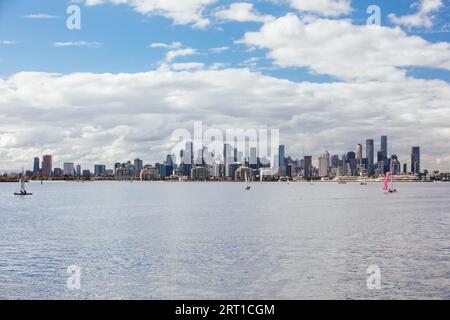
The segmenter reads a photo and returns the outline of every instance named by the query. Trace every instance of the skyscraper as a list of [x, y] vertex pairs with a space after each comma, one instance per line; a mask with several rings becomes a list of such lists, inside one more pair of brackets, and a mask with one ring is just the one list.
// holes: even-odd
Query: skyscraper
[[358, 165], [361, 165], [362, 164], [363, 152], [363, 148], [361, 144], [357, 144], [356, 149], [356, 160]]
[[279, 148], [278, 157], [279, 155], [279, 163], [278, 161], [279, 168], [281, 168], [285, 166], [285, 147], [284, 145], [280, 145]]
[[388, 160], [388, 140], [387, 136], [381, 136], [381, 150], [383, 154], [382, 163], [383, 161], [383, 171], [385, 172], [389, 172], [390, 170]]
[[312, 156], [305, 156], [304, 159], [304, 177], [306, 178], [310, 178], [312, 175]]
[[319, 157], [319, 176], [322, 177], [326, 177], [329, 175], [330, 159], [330, 155], [327, 150], [323, 155]]
[[135, 176], [139, 176], [141, 172], [141, 171], [143, 168], [143, 161], [140, 159], [138, 158], [134, 160], [134, 166], [135, 172]]
[[411, 160], [411, 172], [415, 174], [420, 174], [421, 166], [421, 161], [420, 156], [421, 158], [420, 151], [420, 147], [416, 146], [414, 147], [412, 147]]
[[381, 136], [381, 151], [383, 151], [384, 155], [387, 157], [388, 152], [387, 147], [388, 147], [387, 144], [388, 143], [387, 140], [387, 136]]
[[45, 176], [51, 176], [52, 174], [53, 169], [52, 162], [52, 155], [45, 155], [43, 156], [42, 165], [42, 174]]
[[368, 168], [369, 175], [373, 175], [374, 173], [374, 140], [372, 139], [367, 139], [366, 142], [366, 155], [368, 166], [367, 170]]
[[34, 175], [38, 175], [40, 170], [40, 159], [37, 157], [35, 157], [34, 160], [33, 169], [33, 173]]

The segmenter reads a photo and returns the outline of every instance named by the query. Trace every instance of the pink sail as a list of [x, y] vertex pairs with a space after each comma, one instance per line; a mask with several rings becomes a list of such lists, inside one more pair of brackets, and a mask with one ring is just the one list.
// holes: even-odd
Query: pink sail
[[386, 190], [389, 190], [389, 180], [392, 174], [393, 173], [389, 172], [386, 175], [386, 177], [384, 181], [384, 188], [382, 189]]

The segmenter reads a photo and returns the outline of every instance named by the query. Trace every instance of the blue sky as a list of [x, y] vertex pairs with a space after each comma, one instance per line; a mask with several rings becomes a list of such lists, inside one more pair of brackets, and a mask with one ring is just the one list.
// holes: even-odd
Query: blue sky
[[[169, 43], [179, 41], [186, 46], [198, 49], [202, 52], [194, 60], [205, 64], [224, 63], [230, 66], [239, 67], [247, 60], [254, 57], [262, 58], [257, 63], [262, 69], [262, 73], [298, 81], [328, 81], [333, 80], [326, 75], [312, 75], [307, 69], [291, 68], [271, 68], [271, 61], [265, 60], [265, 50], [248, 52], [246, 46], [234, 44], [246, 32], [260, 29], [260, 23], [249, 22], [221, 21], [213, 17], [211, 25], [202, 29], [194, 28], [190, 25], [175, 25], [171, 19], [155, 15], [143, 15], [127, 5], [119, 5], [107, 4], [95, 6], [85, 6], [80, 2], [82, 26], [81, 30], [67, 30], [66, 19], [70, 16], [65, 12], [71, 1], [64, 0], [45, 1], [33, 0], [2, 0], [0, 7], [0, 40], [17, 42], [15, 45], [1, 45], [0, 50], [0, 73], [5, 76], [21, 71], [39, 71], [65, 73], [74, 72], [138, 72], [157, 68], [164, 57], [165, 50], [149, 49], [148, 45], [155, 42]], [[407, 15], [415, 11], [410, 7], [413, 1], [388, 1], [373, 0], [369, 1], [352, 1], [354, 12], [344, 18], [351, 18], [355, 24], [365, 24], [368, 16], [366, 12], [368, 5], [374, 4], [381, 7], [382, 25], [393, 26], [387, 14]], [[450, 9], [447, 7], [435, 14], [435, 24], [432, 29], [420, 28], [411, 30], [405, 29], [409, 34], [417, 34], [431, 42], [448, 41], [450, 36], [449, 15]], [[255, 7], [260, 13], [281, 16], [294, 10], [286, 4], [276, 4], [269, 1], [254, 1]], [[437, 70], [411, 68], [410, 73], [419, 78], [437, 78], [449, 81], [449, 73]], [[82, 41], [102, 43], [100, 47], [69, 47], [61, 48], [55, 47], [54, 42]], [[238, 1], [218, 1], [206, 8], [206, 16], [211, 15], [216, 8]], [[209, 49], [225, 46], [232, 48], [220, 54], [210, 54]], [[55, 18], [30, 19], [24, 16], [34, 14], [46, 14]], [[183, 57], [179, 61], [192, 61], [192, 57]]]
[[[112, 4], [118, 0], [41, 1], [35, 0], [0, 0], [0, 170], [28, 166], [32, 157], [47, 153], [55, 155], [56, 162], [73, 161], [88, 167], [99, 161], [108, 165], [138, 156], [149, 162], [161, 161], [168, 152], [168, 137], [178, 128], [192, 129], [193, 121], [203, 121], [205, 126], [225, 128], [232, 127], [278, 128], [287, 153], [295, 157], [310, 154], [316, 158], [324, 151], [341, 154], [354, 149], [357, 143], [365, 144], [365, 139], [388, 135], [392, 153], [398, 154], [402, 162], [408, 162], [412, 145], [422, 146], [424, 167], [450, 171], [450, 43], [449, 0], [388, 1], [384, 0], [261, 0], [253, 2], [209, 0], [122, 0], [120, 5]], [[81, 9], [81, 30], [68, 30], [66, 8], [75, 4]], [[378, 5], [381, 11], [381, 26], [366, 26], [369, 5]]]

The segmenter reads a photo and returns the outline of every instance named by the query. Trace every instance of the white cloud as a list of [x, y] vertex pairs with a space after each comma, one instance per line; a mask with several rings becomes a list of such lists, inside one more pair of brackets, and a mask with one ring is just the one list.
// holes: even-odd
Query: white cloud
[[151, 48], [155, 48], [172, 49], [178, 49], [183, 47], [181, 46], [183, 46], [181, 42], [173, 42], [172, 44], [160, 43], [151, 43], [149, 47]]
[[47, 153], [55, 154], [56, 166], [65, 161], [72, 161], [90, 166], [96, 163], [111, 165], [116, 161], [123, 161], [139, 157], [151, 162], [162, 160], [170, 149], [168, 140], [174, 129], [181, 128], [192, 130], [193, 120], [203, 120], [206, 127], [233, 128], [280, 128], [282, 142], [287, 145], [287, 153], [299, 158], [304, 151], [317, 157], [326, 147], [330, 152], [340, 154], [353, 149], [356, 143], [363, 143], [366, 138], [377, 138], [384, 133], [390, 137], [390, 151], [397, 153], [402, 162], [408, 161], [411, 145], [422, 146], [424, 168], [449, 170], [450, 130], [448, 126], [450, 93], [450, 84], [440, 81], [405, 79], [400, 82], [376, 81], [361, 83], [296, 83], [267, 76], [244, 69], [202, 70], [175, 72], [166, 67], [152, 72], [129, 74], [116, 74], [74, 73], [66, 75], [43, 73], [22, 72], [0, 81], [0, 167], [7, 169], [16, 169], [21, 166], [30, 167], [32, 158]]
[[438, 11], [444, 6], [442, 0], [420, 0], [420, 2], [414, 2], [411, 7], [413, 8], [417, 7], [418, 9], [417, 13], [411, 15], [407, 15], [398, 17], [393, 13], [389, 14], [389, 19], [395, 24], [404, 26], [409, 27], [422, 27], [431, 28], [433, 25], [433, 18], [434, 18], [432, 14]]
[[23, 18], [32, 19], [56, 19], [61, 17], [59, 17], [54, 15], [39, 13], [35, 14], [29, 14], [22, 16]]
[[340, 79], [364, 81], [377, 79], [392, 80], [402, 80], [406, 74], [405, 67], [415, 66], [420, 67], [439, 68], [450, 70], [450, 44], [446, 42], [438, 43], [431, 43], [417, 36], [409, 36], [398, 28], [353, 25], [350, 20], [315, 19], [307, 22], [302, 20], [294, 14], [289, 14], [273, 21], [265, 23], [258, 32], [247, 32], [239, 43], [243, 43], [249, 46], [268, 50], [268, 58], [273, 59], [274, 63], [282, 67], [307, 67], [314, 73], [330, 75]]
[[174, 70], [176, 71], [189, 70], [199, 70], [204, 68], [204, 64], [203, 63], [193, 62], [190, 62], [186, 63], [175, 63], [169, 66]]
[[229, 50], [231, 49], [227, 46], [223, 46], [221, 47], [211, 48], [210, 50], [212, 53], [219, 54]]
[[179, 57], [190, 56], [198, 54], [197, 50], [192, 48], [182, 48], [178, 49], [172, 50], [166, 53], [166, 61], [169, 62], [170, 62]]
[[286, 0], [290, 5], [292, 7], [298, 10], [305, 12], [317, 14], [323, 16], [337, 17], [338, 16], [350, 14], [352, 12], [351, 1], [349, 0]]
[[8, 40], [0, 40], [0, 45], [13, 45], [17, 43], [16, 41]]
[[175, 24], [191, 24], [195, 27], [202, 28], [206, 26], [211, 22], [203, 16], [204, 9], [213, 3], [217, 0], [135, 0], [86, 0], [85, 3], [88, 6], [98, 5], [107, 3], [118, 4], [125, 4], [134, 8], [134, 10], [144, 15], [159, 15], [173, 20]]
[[103, 44], [99, 42], [78, 41], [77, 41], [70, 41], [66, 42], [55, 42], [53, 45], [56, 47], [83, 47], [98, 48], [102, 46]]
[[224, 7], [217, 9], [214, 15], [218, 18], [222, 20], [236, 21], [241, 22], [264, 22], [269, 21], [274, 19], [274, 17], [267, 15], [263, 15], [257, 11], [252, 3], [242, 2], [238, 3], [233, 3], [228, 7]]

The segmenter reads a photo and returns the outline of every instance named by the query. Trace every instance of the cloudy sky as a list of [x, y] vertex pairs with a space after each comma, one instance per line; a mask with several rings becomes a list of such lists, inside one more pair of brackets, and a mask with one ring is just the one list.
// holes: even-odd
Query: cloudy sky
[[[378, 149], [381, 134], [389, 136], [389, 153], [398, 154], [401, 162], [408, 161], [412, 145], [422, 146], [424, 168], [450, 171], [450, 4], [448, 0], [370, 0], [261, 0], [249, 2], [210, 0], [56, 0], [50, 1], [0, 0], [0, 170], [31, 168], [33, 156], [54, 154], [57, 167], [67, 160], [87, 167], [99, 162], [107, 165], [139, 157], [150, 163], [162, 160], [170, 148], [169, 139], [175, 128], [193, 129], [193, 121], [203, 121], [205, 126], [217, 128], [280, 128], [281, 143], [286, 144], [287, 153], [298, 158], [307, 153], [316, 157], [326, 149], [333, 154], [343, 154], [369, 138], [374, 138]], [[81, 13], [81, 30], [68, 29], [66, 23], [69, 15], [66, 11], [70, 5], [78, 5]], [[367, 26], [371, 4], [381, 8], [381, 26]]]

